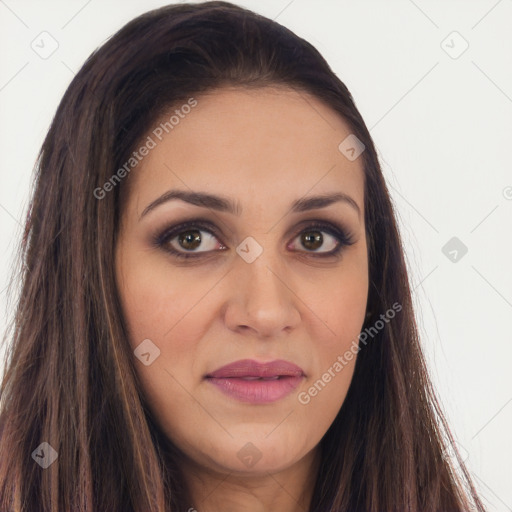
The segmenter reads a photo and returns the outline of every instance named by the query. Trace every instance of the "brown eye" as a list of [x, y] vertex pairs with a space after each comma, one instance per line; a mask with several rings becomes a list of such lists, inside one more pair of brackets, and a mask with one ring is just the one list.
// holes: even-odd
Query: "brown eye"
[[166, 240], [166, 244], [171, 246], [174, 251], [184, 253], [188, 252], [195, 253], [200, 253], [212, 251], [218, 248], [217, 238], [213, 234], [206, 230], [200, 229], [188, 229], [180, 232], [175, 236], [170, 235]]
[[189, 221], [166, 229], [155, 237], [154, 243], [158, 247], [168, 252], [178, 258], [190, 258], [206, 256], [207, 254], [226, 249], [224, 245], [220, 240], [216, 226], [212, 223], [206, 220]]
[[[309, 229], [304, 231], [296, 238], [300, 238], [300, 245], [309, 251], [316, 253], [333, 253], [341, 243], [337, 237], [325, 231], [314, 229]], [[322, 248], [326, 250], [318, 250]], [[328, 236], [324, 236], [325, 233]]]
[[311, 232], [306, 232], [301, 235], [301, 241], [304, 247], [305, 247], [309, 250], [315, 250], [322, 246], [323, 241], [323, 237], [320, 231], [309, 231]]
[[201, 243], [202, 240], [200, 234], [200, 230], [189, 230], [191, 231], [184, 232], [178, 236], [178, 242], [181, 247], [188, 250], [192, 250], [197, 248]]
[[[156, 237], [154, 242], [156, 246], [161, 248], [178, 258], [196, 258], [227, 249], [217, 234], [217, 228], [211, 222], [203, 220], [197, 220], [188, 222], [169, 228]], [[335, 256], [346, 246], [351, 245], [355, 242], [351, 234], [331, 223], [314, 222], [295, 237], [291, 245], [292, 250], [314, 257], [326, 257]]]

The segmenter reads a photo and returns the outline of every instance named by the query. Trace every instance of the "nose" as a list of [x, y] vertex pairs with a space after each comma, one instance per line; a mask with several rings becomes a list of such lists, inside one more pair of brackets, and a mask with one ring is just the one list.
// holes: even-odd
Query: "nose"
[[246, 331], [261, 338], [277, 338], [293, 331], [299, 324], [301, 320], [300, 307], [302, 303], [293, 290], [293, 284], [292, 279], [286, 269], [286, 264], [278, 265], [265, 256], [265, 250], [262, 255], [250, 264], [240, 259], [235, 263], [237, 267], [230, 272], [229, 293], [225, 306], [224, 320], [227, 327], [232, 330], [241, 333]]

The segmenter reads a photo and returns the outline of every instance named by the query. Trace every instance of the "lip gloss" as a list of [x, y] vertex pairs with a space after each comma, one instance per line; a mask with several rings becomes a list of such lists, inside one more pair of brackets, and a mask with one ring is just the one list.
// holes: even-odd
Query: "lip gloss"
[[294, 364], [284, 360], [278, 360], [267, 363], [262, 363], [252, 360], [240, 360], [225, 366], [207, 375], [206, 379], [218, 388], [221, 392], [230, 397], [243, 402], [259, 404], [270, 403], [277, 401], [285, 397], [298, 387], [305, 375], [301, 368]]
[[225, 394], [241, 401], [252, 403], [269, 403], [274, 402], [283, 398], [289, 394], [299, 385], [302, 380], [302, 376], [291, 377], [286, 376], [284, 377], [278, 377], [274, 380], [268, 379], [260, 379], [250, 380], [242, 378], [209, 378], [208, 380], [217, 387]]

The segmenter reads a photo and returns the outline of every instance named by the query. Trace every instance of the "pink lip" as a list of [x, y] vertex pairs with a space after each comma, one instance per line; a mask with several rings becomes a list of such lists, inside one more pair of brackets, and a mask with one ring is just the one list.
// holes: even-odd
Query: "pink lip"
[[240, 360], [220, 368], [206, 376], [207, 380], [218, 387], [220, 391], [229, 396], [244, 402], [255, 403], [271, 403], [283, 398], [292, 392], [300, 383], [305, 376], [303, 370], [295, 364], [282, 360], [278, 360], [263, 364], [253, 360]]

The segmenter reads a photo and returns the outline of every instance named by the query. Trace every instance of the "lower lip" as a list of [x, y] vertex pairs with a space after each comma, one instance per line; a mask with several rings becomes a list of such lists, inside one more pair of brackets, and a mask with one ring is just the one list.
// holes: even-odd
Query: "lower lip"
[[304, 376], [287, 376], [274, 380], [245, 380], [241, 378], [216, 378], [210, 377], [206, 379], [216, 386], [222, 392], [228, 396], [243, 402], [252, 403], [258, 403], [262, 404], [275, 402], [289, 395], [301, 382]]

